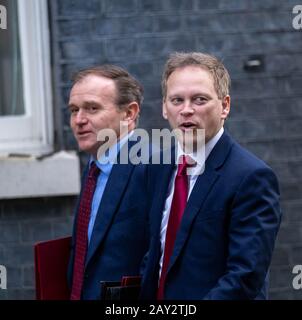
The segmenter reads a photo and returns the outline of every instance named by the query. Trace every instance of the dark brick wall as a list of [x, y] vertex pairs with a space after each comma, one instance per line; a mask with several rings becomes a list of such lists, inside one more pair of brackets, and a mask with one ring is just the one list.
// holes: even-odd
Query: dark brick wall
[[[52, 40], [53, 74], [54, 84], [56, 125], [56, 136], [62, 146], [72, 149], [76, 147], [69, 128], [66, 106], [70, 85], [71, 74], [83, 67], [104, 63], [113, 63], [125, 67], [141, 81], [145, 88], [145, 101], [143, 105], [140, 126], [147, 129], [168, 127], [168, 123], [161, 118], [161, 102], [160, 81], [162, 66], [169, 53], [176, 50], [189, 51], [205, 51], [216, 55], [223, 59], [232, 76], [232, 111], [226, 126], [238, 141], [270, 164], [279, 176], [282, 193], [283, 220], [272, 262], [270, 297], [274, 299], [302, 299], [302, 290], [292, 289], [292, 269], [295, 264], [302, 264], [302, 173], [302, 134], [300, 130], [302, 123], [301, 81], [302, 77], [302, 30], [297, 31], [292, 28], [292, 7], [297, 4], [297, 0], [188, 0], [184, 1], [168, 0], [49, 0]], [[32, 245], [35, 241], [70, 234], [73, 199], [65, 198], [9, 201], [0, 202], [0, 265], [3, 260], [8, 267], [9, 290], [0, 292], [0, 298], [33, 298], [33, 256]], [[251, 55], [261, 55], [264, 62], [264, 70], [257, 72], [246, 71], [243, 66]]]

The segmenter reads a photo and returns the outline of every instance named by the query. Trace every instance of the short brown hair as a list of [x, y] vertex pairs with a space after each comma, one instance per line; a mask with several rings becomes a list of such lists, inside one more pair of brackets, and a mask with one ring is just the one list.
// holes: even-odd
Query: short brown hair
[[227, 70], [223, 64], [215, 57], [211, 55], [198, 52], [191, 52], [187, 53], [179, 52], [175, 52], [170, 55], [168, 60], [165, 65], [162, 78], [162, 90], [163, 98], [166, 99], [167, 89], [167, 81], [170, 76], [176, 69], [188, 66], [198, 66], [203, 69], [210, 72], [213, 78], [214, 82], [214, 87], [219, 99], [221, 99], [225, 96], [229, 94], [229, 91], [231, 82], [229, 74]]
[[121, 110], [126, 105], [132, 102], [136, 101], [140, 107], [143, 101], [143, 88], [141, 84], [131, 75], [127, 71], [122, 68], [118, 66], [107, 64], [103, 64], [105, 65], [95, 66], [90, 68], [84, 69], [76, 73], [72, 78], [73, 83], [72, 86], [81, 81], [87, 77], [91, 75], [108, 78], [113, 80], [115, 82], [117, 94], [115, 103]]

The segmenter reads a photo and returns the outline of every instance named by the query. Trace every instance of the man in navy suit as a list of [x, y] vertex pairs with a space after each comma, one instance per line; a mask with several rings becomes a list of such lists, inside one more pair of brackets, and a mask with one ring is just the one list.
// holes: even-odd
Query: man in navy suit
[[[141, 261], [148, 247], [148, 238], [147, 217], [145, 207], [145, 169], [143, 165], [135, 165], [119, 161], [123, 148], [127, 151], [134, 142], [129, 141], [137, 122], [143, 97], [143, 90], [138, 81], [122, 68], [111, 65], [103, 65], [80, 71], [74, 78], [68, 105], [70, 112], [70, 124], [80, 149], [88, 153], [90, 158], [82, 179], [82, 188], [77, 205], [72, 242], [72, 249], [68, 273], [71, 292], [71, 299], [99, 299], [101, 295], [101, 281], [120, 281], [123, 275], [138, 275]], [[99, 136], [102, 130], [107, 130], [103, 136], [110, 130], [115, 136], [106, 152], [102, 148], [107, 142]]]
[[[180, 131], [176, 151], [171, 153], [176, 155], [174, 163], [151, 165], [149, 169], [149, 193], [154, 195], [150, 205], [151, 242], [144, 271], [141, 295], [141, 299], [204, 299], [219, 300], [248, 299], [265, 299], [267, 295], [267, 276], [276, 237], [280, 223], [279, 191], [277, 179], [272, 170], [262, 161], [235, 142], [222, 126], [230, 112], [229, 75], [224, 65], [213, 56], [200, 53], [173, 53], [164, 67], [162, 84], [163, 96], [163, 117], [169, 121], [171, 127]], [[204, 132], [204, 144], [198, 144], [200, 132]], [[187, 145], [193, 146], [188, 152]], [[201, 145], [204, 152], [199, 151]]]

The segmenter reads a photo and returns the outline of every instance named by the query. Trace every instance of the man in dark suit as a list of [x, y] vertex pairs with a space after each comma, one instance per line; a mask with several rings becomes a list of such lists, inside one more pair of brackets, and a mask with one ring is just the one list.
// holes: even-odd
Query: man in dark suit
[[[172, 128], [180, 132], [175, 152], [176, 158], [174, 164], [151, 165], [148, 174], [149, 193], [154, 195], [150, 205], [151, 242], [144, 272], [141, 294], [141, 299], [211, 299], [215, 300], [248, 299], [265, 299], [267, 286], [266, 280], [281, 216], [279, 204], [279, 191], [277, 179], [273, 172], [265, 163], [237, 144], [223, 128], [224, 123], [230, 111], [230, 99], [229, 92], [230, 80], [228, 72], [222, 63], [212, 56], [200, 53], [173, 53], [165, 65], [162, 84], [163, 94], [163, 117], [169, 121]], [[204, 144], [198, 142], [204, 131]]]
[[[88, 153], [90, 158], [82, 178], [82, 188], [77, 205], [72, 242], [72, 249], [68, 273], [71, 292], [71, 299], [99, 299], [101, 295], [100, 281], [120, 281], [123, 275], [131, 276], [139, 273], [140, 263], [148, 247], [147, 217], [145, 207], [145, 169], [143, 165], [134, 165], [129, 161], [119, 161], [123, 150], [126, 155], [134, 142], [129, 141], [135, 129], [143, 97], [142, 87], [128, 72], [119, 67], [111, 65], [104, 65], [81, 71], [75, 76], [69, 99], [70, 121], [71, 127], [80, 149]], [[107, 142], [107, 152], [102, 149]], [[108, 134], [110, 144], [104, 138]]]

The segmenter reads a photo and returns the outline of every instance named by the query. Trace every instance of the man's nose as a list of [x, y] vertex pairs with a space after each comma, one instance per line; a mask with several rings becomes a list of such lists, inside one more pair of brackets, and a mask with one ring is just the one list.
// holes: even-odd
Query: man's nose
[[191, 102], [190, 101], [186, 101], [183, 103], [183, 107], [181, 111], [181, 115], [185, 116], [190, 115], [194, 113], [194, 109]]
[[81, 125], [87, 123], [88, 120], [86, 114], [83, 110], [79, 110], [76, 115], [75, 120], [76, 124]]

